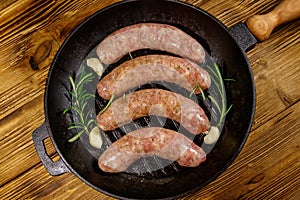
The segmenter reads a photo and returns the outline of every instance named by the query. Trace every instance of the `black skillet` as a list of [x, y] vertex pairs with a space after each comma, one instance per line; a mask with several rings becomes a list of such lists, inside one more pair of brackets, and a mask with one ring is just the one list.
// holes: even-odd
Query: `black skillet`
[[[98, 191], [117, 198], [128, 199], [161, 199], [176, 198], [195, 191], [214, 180], [230, 165], [240, 152], [247, 138], [253, 119], [255, 107], [255, 89], [252, 72], [245, 51], [253, 46], [258, 40], [250, 33], [244, 24], [239, 24], [229, 29], [208, 13], [196, 7], [179, 1], [169, 0], [129, 0], [114, 4], [101, 10], [89, 18], [77, 27], [62, 45], [51, 66], [48, 77], [45, 93], [45, 116], [46, 120], [43, 125], [33, 133], [33, 140], [37, 151], [45, 167], [51, 175], [59, 175], [66, 172], [72, 172], [87, 184]], [[125, 173], [111, 174], [102, 172], [97, 165], [97, 159], [88, 151], [81, 140], [71, 143], [66, 142], [72, 134], [68, 129], [73, 115], [62, 115], [63, 110], [71, 103], [68, 94], [71, 87], [68, 77], [77, 74], [81, 64], [92, 49], [96, 47], [103, 38], [117, 29], [140, 22], [152, 22], [172, 24], [184, 30], [199, 40], [222, 70], [223, 76], [236, 79], [234, 83], [226, 84], [226, 88], [228, 104], [233, 104], [233, 108], [226, 118], [221, 137], [207, 156], [207, 161], [198, 167], [194, 168], [183, 168], [167, 170], [166, 174], [143, 175], [131, 173]], [[60, 157], [57, 162], [53, 162], [46, 153], [43, 140], [50, 137]]]

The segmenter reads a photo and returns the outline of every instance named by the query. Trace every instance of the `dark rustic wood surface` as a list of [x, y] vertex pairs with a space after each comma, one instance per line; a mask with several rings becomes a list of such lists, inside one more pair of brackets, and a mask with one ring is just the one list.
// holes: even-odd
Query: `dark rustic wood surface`
[[[60, 176], [50, 176], [42, 164], [37, 155], [31, 138], [32, 132], [44, 122], [44, 111], [43, 98], [47, 74], [51, 63], [58, 49], [64, 40], [79, 23], [98, 10], [117, 1], [111, 0], [77, 0], [71, 1], [55, 0], [0, 0], [0, 7], [0, 164], [0, 199], [113, 199], [100, 193], [88, 186], [71, 173], [66, 173]], [[181, 199], [300, 199], [300, 66], [300, 21], [296, 20], [276, 28], [270, 38], [256, 45], [254, 49], [247, 53], [253, 70], [257, 93], [257, 101], [255, 117], [249, 138], [240, 154], [231, 166], [217, 179], [197, 192]], [[256, 1], [250, 0], [184, 0], [207, 11], [215, 16], [228, 27], [240, 22], [244, 22], [250, 16], [267, 12], [281, 1], [275, 0]], [[49, 139], [45, 141], [47, 150], [55, 161], [59, 158]], [[38, 70], [32, 70], [31, 64], [37, 64]]]

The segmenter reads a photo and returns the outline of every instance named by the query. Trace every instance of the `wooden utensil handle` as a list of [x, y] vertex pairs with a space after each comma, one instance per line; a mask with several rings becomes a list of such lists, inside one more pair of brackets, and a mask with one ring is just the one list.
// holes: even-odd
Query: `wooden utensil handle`
[[246, 22], [247, 25], [251, 32], [261, 41], [262, 41], [268, 38], [275, 27], [284, 23], [291, 21], [300, 17], [300, 0], [283, 0], [281, 3], [270, 12], [266, 14], [262, 15], [255, 15], [249, 18]]

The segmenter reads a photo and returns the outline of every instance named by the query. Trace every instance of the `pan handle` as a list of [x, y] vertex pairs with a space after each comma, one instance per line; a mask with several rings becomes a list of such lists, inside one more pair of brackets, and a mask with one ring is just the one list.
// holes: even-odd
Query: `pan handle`
[[46, 126], [46, 125], [45, 121], [42, 125], [33, 132], [32, 137], [37, 153], [44, 166], [49, 173], [50, 175], [55, 176], [68, 172], [70, 172], [69, 168], [66, 166], [64, 162], [60, 159], [54, 163], [47, 153], [45, 148], [44, 141], [45, 139], [49, 137], [49, 133]]
[[243, 51], [245, 51], [245, 52], [253, 48], [258, 41], [256, 38], [250, 31], [244, 23], [239, 23], [235, 25], [231, 27], [230, 27], [229, 31], [231, 35], [235, 40]]
[[274, 28], [280, 25], [298, 18], [300, 17], [300, 0], [283, 0], [270, 12], [266, 14], [260, 15], [255, 15], [249, 18], [246, 22], [247, 25], [251, 32], [261, 41], [266, 40], [270, 35]]
[[231, 34], [236, 41], [238, 43], [242, 50], [247, 51], [254, 47], [257, 42], [266, 40], [270, 35], [274, 28], [280, 25], [298, 18], [300, 17], [300, 0], [283, 0], [270, 12], [266, 14], [260, 15], [255, 15], [251, 17], [244, 23], [239, 23], [231, 27], [229, 30]]

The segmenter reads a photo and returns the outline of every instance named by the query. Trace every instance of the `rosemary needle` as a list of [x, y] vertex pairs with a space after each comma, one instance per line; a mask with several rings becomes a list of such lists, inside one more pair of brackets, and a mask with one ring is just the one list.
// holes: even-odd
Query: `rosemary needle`
[[227, 78], [222, 80], [227, 81], [236, 82], [236, 80], [234, 79]]
[[198, 87], [201, 93], [203, 100], [205, 100], [205, 96], [204, 92], [200, 86]]
[[80, 137], [84, 132], [84, 130], [83, 130], [68, 140], [68, 142], [73, 142], [80, 138]]
[[201, 95], [204, 101], [206, 98], [204, 92], [200, 86], [201, 85], [197, 85], [192, 91], [189, 96], [191, 98], [194, 93], [195, 95], [196, 90], [199, 89], [201, 93]]
[[109, 101], [105, 107], [99, 112], [100, 115], [104, 113], [109, 107], [111, 104], [114, 98], [114, 94], [113, 93]]
[[195, 92], [197, 88], [197, 85], [192, 91], [189, 96], [191, 99], [192, 96]]

